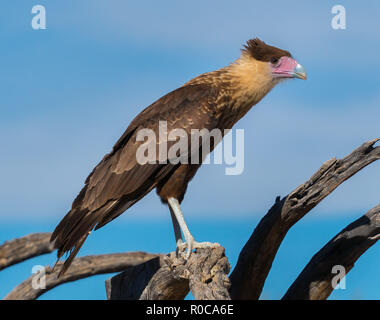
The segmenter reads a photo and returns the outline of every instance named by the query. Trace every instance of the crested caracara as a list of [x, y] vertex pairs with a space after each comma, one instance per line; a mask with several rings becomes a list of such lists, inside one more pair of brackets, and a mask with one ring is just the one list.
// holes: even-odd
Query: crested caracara
[[[159, 99], [136, 116], [113, 148], [94, 169], [87, 179], [83, 188], [73, 203], [71, 209], [58, 225], [52, 235], [51, 239], [58, 250], [57, 254], [58, 260], [66, 253], [70, 253], [61, 270], [60, 275], [64, 273], [92, 230], [100, 228], [117, 217], [155, 188], [163, 203], [168, 204], [172, 218], [177, 247], [181, 251], [187, 249], [187, 258], [191, 253], [192, 249], [215, 245], [207, 242], [200, 243], [195, 241], [186, 224], [179, 205], [184, 197], [189, 182], [193, 177], [202, 163], [173, 163], [163, 160], [142, 164], [138, 161], [136, 155], [138, 148], [145, 141], [138, 141], [137, 136], [140, 129], [149, 129], [158, 134], [159, 121], [166, 121], [168, 131], [180, 128], [190, 135], [193, 129], [222, 130], [229, 129], [269, 92], [273, 87], [283, 79], [294, 78], [306, 79], [306, 73], [303, 67], [294, 60], [289, 52], [267, 44], [257, 38], [248, 41], [242, 50], [241, 56], [231, 64], [218, 70], [200, 75]], [[176, 142], [168, 139], [153, 142], [159, 144], [165, 142], [169, 146]], [[200, 152], [201, 161], [207, 155]], [[181, 230], [186, 241], [182, 242]], [[217, 142], [212, 144], [210, 150], [215, 147]], [[184, 155], [190, 158], [190, 152]]]

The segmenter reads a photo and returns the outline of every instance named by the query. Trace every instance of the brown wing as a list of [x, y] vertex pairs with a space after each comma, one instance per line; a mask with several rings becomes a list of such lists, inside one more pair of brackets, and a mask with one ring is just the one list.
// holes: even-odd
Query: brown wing
[[[131, 123], [125, 132], [115, 145], [111, 153], [105, 156], [88, 177], [82, 190], [73, 203], [72, 208], [58, 225], [53, 233], [51, 240], [55, 242], [55, 246], [58, 250], [58, 260], [65, 252], [70, 252], [70, 255], [61, 271], [61, 274], [65, 272], [92, 229], [101, 227], [118, 216], [152, 190], [159, 181], [172, 174], [178, 165], [157, 163], [141, 165], [136, 161], [136, 151], [143, 142], [136, 141], [137, 132], [143, 128], [153, 130], [158, 137], [158, 124], [160, 120], [166, 120], [168, 129], [181, 128], [190, 133], [191, 129], [199, 129], [206, 128], [211, 129], [216, 126], [216, 119], [213, 113], [213, 103], [217, 94], [216, 90], [204, 85], [188, 85], [180, 88], [166, 95], [141, 112]], [[159, 150], [158, 144], [164, 142], [157, 139], [157, 150]], [[167, 141], [169, 149], [172, 142]]]

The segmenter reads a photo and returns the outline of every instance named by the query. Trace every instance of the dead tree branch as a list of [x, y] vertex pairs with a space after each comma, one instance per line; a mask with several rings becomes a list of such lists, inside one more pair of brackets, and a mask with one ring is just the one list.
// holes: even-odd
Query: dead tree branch
[[141, 252], [134, 252], [130, 253], [111, 254], [92, 256], [87, 256], [75, 259], [68, 271], [60, 278], [57, 278], [62, 262], [60, 262], [54, 270], [49, 266], [46, 267], [44, 271], [45, 279], [45, 288], [33, 288], [33, 281], [34, 277], [42, 275], [33, 275], [27, 279], [11, 291], [4, 299], [7, 300], [34, 300], [47, 291], [55, 287], [64, 283], [77, 280], [99, 274], [118, 272], [125, 270], [130, 267], [138, 265], [146, 261], [156, 257], [158, 255]]
[[143, 263], [134, 267], [132, 267], [121, 273], [105, 281], [106, 287], [107, 299], [112, 300], [183, 300], [189, 291], [188, 280], [178, 277], [169, 267], [165, 261], [166, 260], [164, 256], [160, 256]]
[[261, 293], [263, 286], [271, 267], [276, 254], [284, 238], [291, 227], [341, 184], [366, 166], [380, 158], [380, 147], [374, 147], [374, 144], [380, 139], [376, 139], [365, 143], [343, 159], [338, 159], [334, 158], [324, 163], [321, 167], [308, 181], [301, 185], [283, 199], [277, 198], [275, 203], [263, 218], [255, 229], [253, 233], [241, 252], [237, 264], [230, 277], [231, 283], [231, 288], [230, 292], [232, 299], [258, 299]]
[[332, 281], [336, 275], [333, 271], [333, 266], [343, 266], [346, 274], [353, 268], [354, 264], [363, 253], [376, 243], [380, 236], [380, 204], [349, 225], [339, 233], [330, 241], [316, 254], [313, 257], [283, 297], [284, 300], [323, 300], [327, 299], [333, 290]]
[[107, 293], [108, 299], [124, 299], [159, 300], [182, 299], [186, 296], [190, 289], [195, 299], [200, 300], [223, 300], [230, 299], [228, 290], [230, 286], [228, 275], [230, 268], [228, 261], [224, 254], [224, 247], [210, 248], [196, 250], [187, 261], [181, 257], [177, 257], [174, 252], [164, 257], [160, 260], [150, 261], [141, 266], [131, 268], [125, 272], [106, 281]]
[[21, 262], [28, 259], [44, 254], [49, 253], [53, 251], [53, 244], [50, 243], [50, 239], [51, 233], [35, 233], [23, 237], [6, 242], [0, 246], [0, 271], [10, 266]]

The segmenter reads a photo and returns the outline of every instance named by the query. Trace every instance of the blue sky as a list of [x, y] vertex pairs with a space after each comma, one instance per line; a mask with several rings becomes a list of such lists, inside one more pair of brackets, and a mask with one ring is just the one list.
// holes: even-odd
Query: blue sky
[[[285, 195], [308, 178], [325, 161], [334, 156], [343, 157], [363, 142], [380, 136], [380, 66], [377, 62], [380, 48], [379, 21], [380, 5], [378, 1], [273, 1], [198, 1], [186, 2], [71, 0], [58, 2], [44, 1], [7, 1], [2, 2], [2, 16], [0, 20], [0, 38], [2, 42], [0, 89], [0, 146], [1, 150], [0, 183], [0, 218], [3, 223], [0, 241], [34, 231], [49, 231], [67, 211], [88, 174], [119, 137], [136, 114], [159, 97], [181, 85], [196, 75], [222, 67], [238, 57], [240, 48], [247, 39], [258, 36], [267, 42], [288, 50], [308, 70], [308, 81], [287, 81], [278, 86], [235, 127], [245, 130], [245, 170], [241, 176], [225, 176], [223, 165], [208, 165], [201, 168], [189, 187], [183, 208], [186, 217], [196, 225], [212, 226], [211, 219], [220, 219], [219, 227], [224, 231], [233, 220], [238, 227], [249, 221], [254, 225], [272, 204], [277, 195]], [[333, 236], [347, 223], [379, 203], [380, 163], [375, 163], [349, 180], [310, 213], [312, 221], [310, 231], [301, 223], [296, 227], [321, 245], [329, 239], [322, 236], [324, 223], [331, 228]], [[155, 221], [170, 221], [167, 208], [161, 205], [157, 196], [153, 193], [137, 204], [126, 214], [93, 236], [95, 242], [100, 232], [106, 232], [112, 238], [113, 228]], [[347, 30], [332, 30], [330, 23], [332, 18], [331, 9], [334, 4], [344, 4], [347, 14]], [[31, 28], [31, 7], [36, 4], [46, 5], [47, 29], [36, 31]], [[160, 251], [160, 247], [147, 247], [150, 237], [130, 246], [129, 235], [125, 234], [126, 249]], [[112, 240], [100, 253], [123, 250]], [[215, 233], [200, 227], [199, 237], [206, 240]], [[285, 252], [292, 252], [295, 242], [284, 243]], [[310, 258], [316, 248], [309, 248], [304, 256]], [[276, 293], [281, 285], [274, 284], [271, 290]], [[88, 253], [99, 245], [87, 245]], [[374, 255], [369, 265], [379, 264]], [[245, 241], [235, 235], [236, 244]], [[290, 274], [295, 269], [288, 266], [285, 271]], [[169, 230], [166, 241], [173, 241]], [[217, 239], [227, 246], [228, 239]], [[237, 244], [231, 255], [238, 255]], [[24, 228], [25, 223], [34, 227], [30, 230]]]

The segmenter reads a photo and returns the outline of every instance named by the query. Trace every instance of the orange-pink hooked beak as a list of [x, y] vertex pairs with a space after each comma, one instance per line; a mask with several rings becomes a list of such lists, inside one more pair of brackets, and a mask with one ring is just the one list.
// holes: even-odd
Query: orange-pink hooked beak
[[307, 79], [307, 76], [305, 68], [297, 62], [297, 61], [290, 57], [284, 56], [285, 57], [281, 57], [277, 64], [273, 67], [272, 73], [275, 78], [297, 78], [305, 80]]

